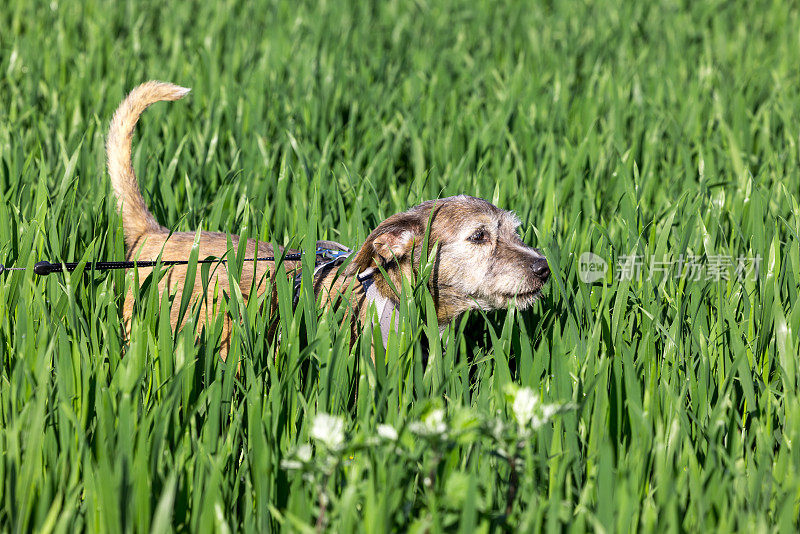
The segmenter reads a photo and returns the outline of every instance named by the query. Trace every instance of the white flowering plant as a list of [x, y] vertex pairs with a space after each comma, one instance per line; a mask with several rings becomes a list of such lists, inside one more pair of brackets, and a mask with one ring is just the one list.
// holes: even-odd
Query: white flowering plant
[[515, 384], [508, 384], [505, 389], [506, 398], [510, 406], [512, 415], [517, 423], [518, 429], [522, 436], [528, 435], [549, 421], [556, 413], [570, 407], [568, 405], [546, 404], [542, 402], [540, 396], [529, 387], [522, 387]]
[[[512, 510], [517, 498], [519, 470], [534, 459], [528, 446], [534, 433], [548, 423], [557, 414], [572, 407], [567, 404], [546, 404], [532, 388], [510, 385], [504, 389], [509, 418], [503, 417], [503, 409], [491, 417], [472, 408], [456, 407], [449, 410], [442, 405], [434, 403], [421, 408], [418, 416], [399, 424], [379, 423], [373, 431], [366, 428], [348, 435], [345, 417], [320, 412], [309, 418], [308, 441], [301, 443], [280, 463], [283, 470], [299, 472], [317, 491], [319, 524], [324, 524], [326, 511], [331, 503], [340, 498], [341, 488], [348, 476], [360, 476], [361, 470], [353, 467], [355, 458], [367, 458], [379, 470], [388, 465], [402, 464], [404, 472], [415, 474], [403, 482], [411, 485], [411, 494], [424, 499], [431, 499], [457, 510], [470, 492], [469, 479], [457, 471], [447, 474], [441, 468], [456, 448], [485, 451], [498, 462], [495, 472], [496, 484], [503, 484], [509, 488], [505, 496], [505, 511]], [[492, 484], [487, 480], [487, 486], [473, 496], [487, 514], [490, 501], [484, 494]]]

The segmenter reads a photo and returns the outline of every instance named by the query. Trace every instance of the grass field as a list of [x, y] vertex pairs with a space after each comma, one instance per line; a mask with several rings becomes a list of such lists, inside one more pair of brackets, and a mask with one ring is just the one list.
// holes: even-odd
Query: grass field
[[[800, 340], [800, 49], [798, 5], [788, 2], [481, 2], [460, 0], [401, 2], [143, 2], [9, 0], [0, 13], [0, 263], [30, 270], [0, 274], [0, 532], [237, 531], [416, 531], [794, 531], [800, 514]], [[319, 313], [307, 288], [293, 314], [289, 284], [279, 279], [281, 345], [275, 350], [264, 337], [268, 317], [234, 293], [221, 307], [236, 318], [235, 343], [226, 363], [213, 354], [219, 320], [195, 343], [191, 330], [172, 336], [165, 314], [170, 303], [145, 289], [130, 346], [120, 336], [122, 299], [131, 282], [123, 272], [33, 276], [34, 262], [124, 258], [122, 233], [104, 164], [104, 137], [113, 110], [129, 89], [153, 77], [194, 88], [187, 100], [154, 106], [142, 118], [134, 145], [134, 160], [146, 200], [159, 221], [172, 228], [229, 231], [310, 250], [315, 239], [329, 238], [356, 247], [380, 220], [426, 199], [462, 193], [483, 197], [519, 215], [525, 242], [543, 249], [554, 273], [543, 298], [530, 311], [472, 315], [440, 340], [429, 294], [418, 280], [404, 287], [401, 332], [372, 365], [369, 330], [350, 351], [342, 312]], [[584, 284], [579, 257], [591, 251], [609, 265], [604, 277]], [[753, 272], [736, 273], [742, 261], [749, 261]]]

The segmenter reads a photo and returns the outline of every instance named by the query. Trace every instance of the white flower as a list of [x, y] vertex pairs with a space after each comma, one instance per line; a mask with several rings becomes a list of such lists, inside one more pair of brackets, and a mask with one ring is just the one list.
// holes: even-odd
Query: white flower
[[398, 433], [393, 427], [389, 425], [382, 424], [377, 426], [377, 431], [378, 435], [382, 438], [391, 441], [396, 441], [398, 438]]
[[287, 470], [297, 470], [301, 469], [311, 460], [312, 454], [312, 449], [310, 444], [303, 444], [296, 449], [291, 459], [286, 459], [281, 461], [281, 467]]
[[562, 406], [555, 404], [550, 404], [548, 405], [543, 405], [542, 409], [543, 419], [548, 420], [562, 409]]
[[531, 422], [534, 417], [539, 400], [538, 396], [528, 387], [518, 388], [514, 394], [512, 408], [513, 414], [516, 419], [518, 424], [521, 428], [526, 427], [529, 422]]
[[550, 421], [555, 414], [568, 409], [572, 409], [573, 404], [542, 404], [538, 395], [535, 391], [527, 387], [520, 387], [514, 384], [508, 384], [505, 389], [508, 401], [511, 403], [511, 410], [522, 434], [527, 436], [530, 430], [535, 430]]
[[312, 438], [322, 442], [331, 450], [340, 449], [344, 442], [344, 422], [342, 418], [323, 413], [320, 413], [315, 416], [310, 433]]
[[551, 418], [563, 408], [563, 406], [556, 404], [550, 404], [548, 405], [541, 405], [539, 411], [540, 413], [533, 417], [531, 423], [531, 427], [535, 429], [550, 421]]
[[310, 462], [312, 455], [312, 450], [310, 444], [304, 444], [297, 448], [296, 457], [303, 462]]
[[283, 469], [288, 470], [297, 470], [302, 469], [303, 465], [301, 462], [294, 460], [282, 460], [280, 464]]
[[444, 420], [445, 414], [444, 409], [437, 409], [430, 412], [420, 421], [409, 424], [409, 430], [416, 434], [424, 436], [431, 436], [444, 434], [447, 430], [447, 426]]

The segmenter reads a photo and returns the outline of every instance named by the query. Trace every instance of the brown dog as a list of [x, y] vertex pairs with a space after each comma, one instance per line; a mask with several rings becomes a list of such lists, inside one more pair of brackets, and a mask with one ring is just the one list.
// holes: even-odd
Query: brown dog
[[[513, 303], [521, 309], [533, 303], [550, 274], [547, 262], [536, 250], [525, 245], [517, 234], [518, 220], [514, 215], [478, 198], [461, 195], [423, 203], [407, 211], [389, 217], [372, 232], [343, 272], [336, 268], [339, 262], [327, 262], [314, 272], [314, 294], [323, 296], [323, 305], [331, 305], [349, 292], [352, 312], [361, 325], [371, 318], [370, 304], [374, 304], [386, 343], [397, 298], [390, 286], [400, 289], [402, 276], [413, 279], [420, 266], [423, 240], [429, 225], [429, 257], [435, 262], [428, 282], [442, 329], [467, 310], [504, 308]], [[156, 101], [182, 99], [190, 90], [172, 84], [150, 81], [135, 88], [117, 109], [112, 120], [107, 142], [108, 169], [122, 218], [128, 259], [149, 260], [188, 260], [196, 236], [195, 232], [170, 232], [157, 222], [144, 203], [131, 162], [131, 147], [134, 128], [142, 112]], [[193, 298], [201, 300], [201, 324], [209, 317], [214, 301], [231, 292], [228, 275], [224, 267], [217, 267], [205, 291], [199, 273], [192, 287]], [[239, 282], [243, 298], [264, 294], [275, 274], [275, 263], [245, 261]], [[199, 258], [226, 258], [229, 252], [227, 233], [201, 232], [199, 240]], [[180, 303], [187, 273], [187, 266], [173, 266], [159, 283], [159, 295], [166, 289], [175, 294], [175, 301]], [[250, 239], [246, 245], [246, 258], [272, 257], [275, 252], [270, 244]], [[130, 334], [134, 303], [132, 292], [127, 295], [123, 311], [126, 334]], [[224, 359], [229, 349], [232, 323], [228, 317], [224, 323], [220, 351]], [[300, 271], [300, 261], [285, 261], [286, 272], [292, 275]], [[171, 311], [172, 327], [178, 328], [179, 306], [173, 305]], [[271, 310], [277, 309], [276, 291], [270, 291]], [[230, 235], [234, 251], [240, 246], [238, 236]], [[150, 269], [140, 269], [140, 279], [144, 280]], [[378, 266], [387, 274], [388, 282]]]

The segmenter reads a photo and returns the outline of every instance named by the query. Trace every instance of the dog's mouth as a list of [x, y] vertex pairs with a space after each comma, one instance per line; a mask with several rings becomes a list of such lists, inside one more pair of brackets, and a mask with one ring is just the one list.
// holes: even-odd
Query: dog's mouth
[[527, 291], [521, 291], [514, 294], [507, 294], [505, 297], [506, 303], [513, 304], [519, 309], [524, 309], [530, 306], [541, 297], [542, 293], [541, 287], [539, 288]]
[[518, 309], [523, 310], [529, 307], [541, 297], [542, 293], [542, 286], [536, 288], [518, 291], [513, 293], [503, 293], [489, 297], [485, 295], [473, 297], [474, 301], [481, 308], [485, 310], [498, 309], [506, 308], [511, 305]]
[[544, 284], [538, 279], [521, 281], [517, 288], [507, 287], [493, 292], [489, 291], [465, 292], [458, 296], [460, 287], [439, 283], [436, 287], [437, 301], [446, 301], [450, 298], [463, 302], [469, 308], [487, 311], [505, 309], [512, 306], [519, 310], [523, 310], [528, 308], [541, 298]]

